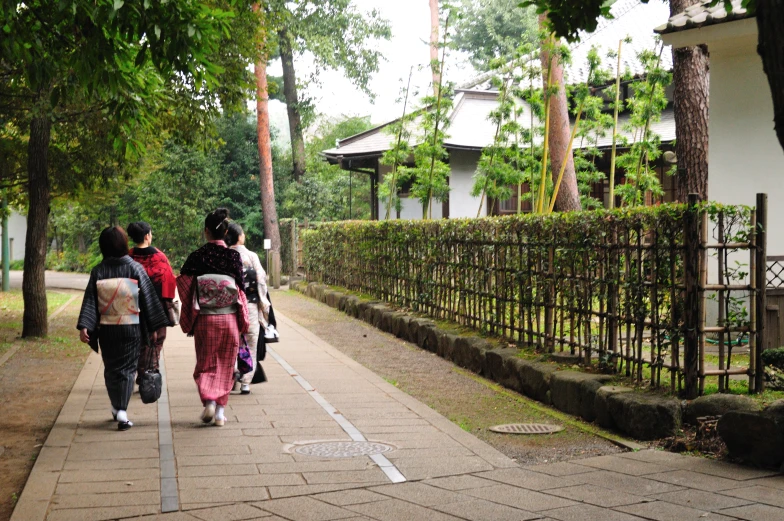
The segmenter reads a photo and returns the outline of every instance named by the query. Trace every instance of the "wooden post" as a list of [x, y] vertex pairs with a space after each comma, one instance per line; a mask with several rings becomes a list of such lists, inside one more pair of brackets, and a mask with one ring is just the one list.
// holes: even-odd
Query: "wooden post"
[[699, 194], [688, 194], [688, 208], [684, 216], [684, 280], [685, 284], [684, 349], [684, 362], [683, 366], [684, 380], [684, 397], [688, 399], [697, 398], [699, 390], [699, 330], [701, 326], [700, 297], [699, 281], [700, 275], [700, 218], [698, 212]]
[[761, 357], [764, 347], [766, 314], [767, 258], [766, 238], [767, 218], [767, 194], [757, 193], [756, 210], [757, 219], [756, 228], [756, 293], [755, 297], [756, 311], [755, 351], [751, 354], [755, 360], [755, 391], [759, 393], [764, 390], [764, 368]]

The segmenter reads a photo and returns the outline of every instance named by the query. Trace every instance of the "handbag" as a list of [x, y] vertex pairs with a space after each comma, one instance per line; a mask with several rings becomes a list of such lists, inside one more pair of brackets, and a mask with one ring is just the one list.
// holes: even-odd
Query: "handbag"
[[244, 335], [242, 335], [242, 338], [238, 353], [237, 362], [237, 368], [241, 375], [243, 375], [253, 371], [253, 360]]
[[174, 300], [166, 302], [167, 314], [171, 327], [179, 325], [181, 313], [181, 308], [182, 304], [179, 298], [178, 292], [176, 290], [175, 293]]
[[266, 344], [264, 340], [263, 335], [259, 335], [257, 346], [257, 358], [256, 369], [253, 376], [251, 383], [252, 384], [264, 383], [268, 381], [265, 373], [261, 364], [261, 361], [265, 359], [266, 355]]
[[147, 368], [140, 376], [139, 388], [140, 398], [144, 404], [149, 404], [157, 402], [161, 395], [162, 389], [162, 377], [160, 373], [157, 369], [151, 369], [152, 363], [152, 359], [156, 351], [152, 345], [147, 350], [148, 353]]

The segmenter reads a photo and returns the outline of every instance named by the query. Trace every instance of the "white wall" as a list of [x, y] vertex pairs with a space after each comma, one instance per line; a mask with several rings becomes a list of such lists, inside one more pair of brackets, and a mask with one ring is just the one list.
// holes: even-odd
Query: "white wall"
[[754, 205], [756, 192], [768, 193], [768, 255], [784, 255], [784, 153], [776, 138], [773, 125], [773, 108], [769, 85], [756, 50], [755, 38], [739, 38], [733, 41], [711, 46], [709, 41], [710, 57], [709, 185], [709, 199], [730, 204]]
[[[474, 177], [481, 152], [471, 151], [451, 150], [450, 155], [450, 165], [451, 169], [450, 186], [449, 218], [476, 218], [481, 198], [471, 196], [470, 193], [474, 183]], [[481, 216], [487, 216], [486, 202], [482, 204]]]
[[11, 260], [20, 260], [24, 259], [27, 225], [27, 221], [26, 216], [20, 214], [14, 210], [12, 210], [9, 219], [9, 233], [11, 256]]
[[[418, 220], [422, 219], [423, 210], [421, 202], [419, 200], [405, 196], [401, 197], [402, 207], [400, 217], [402, 219]], [[443, 207], [441, 202], [433, 201], [432, 214], [433, 219], [440, 219], [443, 215]], [[385, 220], [388, 200], [382, 199], [379, 195], [379, 220]], [[391, 167], [384, 165], [380, 165], [379, 173], [380, 183], [385, 176], [390, 174]], [[396, 210], [393, 208], [390, 213], [390, 219], [396, 219]]]

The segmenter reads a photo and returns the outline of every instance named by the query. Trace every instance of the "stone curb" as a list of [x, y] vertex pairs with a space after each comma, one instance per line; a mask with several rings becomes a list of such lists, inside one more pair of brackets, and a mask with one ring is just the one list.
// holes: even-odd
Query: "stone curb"
[[638, 440], [650, 440], [675, 435], [681, 426], [682, 406], [678, 399], [636, 392], [629, 388], [608, 385], [613, 378], [609, 375], [598, 375], [573, 371], [561, 371], [553, 364], [527, 360], [517, 357], [517, 350], [510, 348], [495, 348], [491, 342], [478, 337], [457, 335], [439, 329], [432, 320], [410, 316], [394, 310], [380, 301], [365, 301], [318, 283], [301, 281], [291, 287], [304, 294], [397, 337], [415, 344], [477, 374], [494, 381], [503, 386], [590, 422], [595, 422], [604, 428], [615, 429]]

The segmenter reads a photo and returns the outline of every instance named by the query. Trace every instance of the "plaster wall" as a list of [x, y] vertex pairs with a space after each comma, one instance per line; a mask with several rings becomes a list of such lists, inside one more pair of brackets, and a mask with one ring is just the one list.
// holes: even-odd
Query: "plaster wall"
[[[453, 150], [450, 153], [450, 164], [451, 168], [449, 214], [449, 218], [476, 218], [481, 198], [471, 196], [470, 193], [474, 183], [474, 178], [481, 152], [475, 151]], [[482, 204], [481, 216], [487, 216], [486, 202]]]
[[708, 43], [711, 54], [709, 146], [709, 199], [730, 204], [754, 205], [756, 193], [768, 193], [768, 255], [784, 255], [784, 153], [776, 138], [773, 123], [773, 108], [769, 85], [756, 50], [756, 38], [738, 38], [712, 46]]

